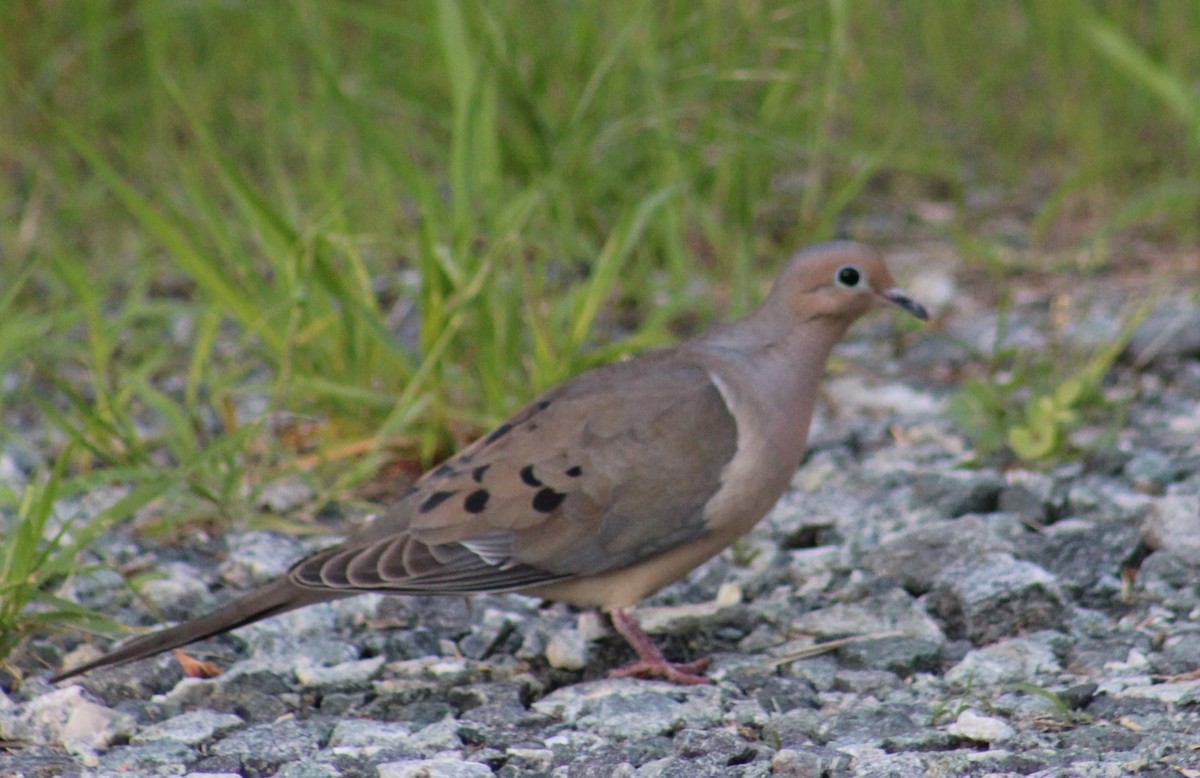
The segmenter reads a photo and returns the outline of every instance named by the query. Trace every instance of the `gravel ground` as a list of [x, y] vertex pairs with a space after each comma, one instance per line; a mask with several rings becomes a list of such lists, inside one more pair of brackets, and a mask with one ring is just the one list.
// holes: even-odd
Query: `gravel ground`
[[[599, 617], [513, 595], [461, 599], [364, 597], [303, 609], [198, 645], [190, 653], [227, 669], [215, 680], [186, 679], [171, 656], [93, 674], [72, 685], [51, 688], [40, 671], [0, 700], [0, 776], [184, 775], [307, 776], [826, 776], [1200, 776], [1200, 342], [1200, 313], [1181, 300], [1182, 316], [1154, 316], [1146, 327], [1186, 326], [1142, 368], [1120, 367], [1113, 387], [1139, 394], [1114, 441], [1086, 458], [1045, 472], [965, 466], [971, 451], [945, 412], [946, 386], [934, 382], [967, 359], [960, 343], [987, 342], [996, 320], [981, 316], [950, 318], [941, 332], [919, 334], [901, 359], [888, 353], [888, 324], [881, 316], [861, 327], [839, 353], [844, 363], [816, 420], [809, 458], [772, 514], [742, 543], [647, 603], [638, 616], [674, 659], [713, 654], [712, 686], [686, 688], [638, 680], [606, 680], [606, 672], [632, 654]], [[325, 542], [254, 531], [168, 551], [119, 533], [107, 538], [101, 556], [118, 563], [150, 558], [164, 573], [136, 601], [112, 571], [73, 580], [67, 595], [130, 624], [154, 624], [148, 605], [170, 620], [198, 615], [238, 590], [279, 574], [295, 559]], [[18, 660], [26, 672], [96, 650], [71, 638], [35, 641]], [[1017, 314], [1011, 336], [1038, 338], [1037, 306]], [[1107, 318], [1099, 315], [1078, 336], [1102, 340]], [[283, 483], [270, 497], [286, 507], [296, 485]], [[932, 272], [922, 282], [933, 292], [953, 282]], [[1079, 439], [1103, 440], [1099, 426], [1078, 432]], [[1140, 333], [1135, 349], [1154, 342], [1152, 329]]]

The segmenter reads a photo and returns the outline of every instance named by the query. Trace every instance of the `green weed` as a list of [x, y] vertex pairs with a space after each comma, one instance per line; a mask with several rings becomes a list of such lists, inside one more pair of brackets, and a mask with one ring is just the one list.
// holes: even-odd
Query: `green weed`
[[13, 512], [4, 519], [4, 541], [0, 554], [0, 662], [28, 635], [71, 628], [112, 633], [120, 626], [54, 593], [69, 576], [81, 572], [80, 562], [83, 553], [102, 532], [125, 520], [165, 491], [167, 480], [148, 481], [136, 489], [128, 490], [87, 522], [77, 522], [58, 513], [69, 484], [63, 480], [69, 456], [63, 455], [50, 473], [32, 481], [17, 500]]
[[[951, 399], [949, 409], [956, 422], [971, 439], [977, 454], [985, 456], [1005, 451], [1026, 463], [1042, 463], [1060, 459], [1074, 452], [1068, 435], [1091, 418], [1106, 415], [1110, 420], [1123, 418], [1120, 411], [1123, 400], [1109, 400], [1103, 391], [1105, 378], [1124, 349], [1137, 326], [1149, 312], [1149, 305], [1144, 305], [1126, 318], [1120, 336], [1084, 355], [1071, 354], [1055, 335], [1048, 350], [1035, 352], [999, 345], [985, 358], [986, 377], [965, 379]], [[1003, 343], [1005, 329], [1002, 325], [997, 332], [997, 343]]]

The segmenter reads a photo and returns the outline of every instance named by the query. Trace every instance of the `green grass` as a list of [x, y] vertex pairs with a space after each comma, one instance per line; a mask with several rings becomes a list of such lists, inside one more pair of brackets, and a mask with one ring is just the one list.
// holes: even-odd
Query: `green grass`
[[[153, 0], [0, 4], [0, 277], [0, 411], [10, 420], [0, 441], [25, 439], [75, 485], [155, 486], [183, 517], [215, 515], [240, 523], [263, 521], [254, 492], [313, 452], [332, 452], [322, 468], [303, 468], [320, 501], [342, 498], [397, 455], [427, 464], [562, 378], [631, 350], [668, 342], [716, 314], [735, 316], [754, 303], [786, 253], [885, 209], [907, 216], [920, 200], [949, 201], [957, 214], [945, 237], [971, 233], [980, 215], [967, 204], [975, 190], [997, 188], [1031, 218], [1034, 239], [1055, 242], [1055, 226], [1080, 210], [1096, 215], [1100, 266], [1113, 260], [1103, 248], [1124, 230], [1137, 229], [1179, 241], [1195, 240], [1200, 197], [1200, 108], [1190, 84], [1200, 65], [1200, 4], [1049, 0], [1039, 3], [724, 2], [379, 2], [164, 3]], [[962, 242], [967, 260], [985, 262], [989, 238]]]

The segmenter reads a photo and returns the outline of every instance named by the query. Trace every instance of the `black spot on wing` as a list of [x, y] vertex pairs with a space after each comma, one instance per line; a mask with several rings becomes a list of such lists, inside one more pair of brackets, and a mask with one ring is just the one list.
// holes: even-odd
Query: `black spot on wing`
[[559, 492], [547, 487], [540, 490], [536, 493], [532, 502], [533, 510], [543, 513], [548, 513], [552, 512], [562, 503], [567, 494]]
[[434, 509], [446, 500], [453, 496], [457, 492], [453, 491], [439, 491], [433, 493], [418, 509], [420, 513], [426, 513]]
[[484, 440], [484, 445], [490, 445], [506, 435], [512, 430], [512, 424], [504, 423], [490, 433]]
[[534, 465], [527, 465], [519, 471], [521, 479], [524, 483], [532, 487], [538, 487], [542, 486], [542, 482], [534, 476]]
[[491, 465], [489, 463], [476, 467], [472, 473], [472, 479], [477, 483], [482, 483], [482, 480], [485, 474]]
[[473, 492], [466, 497], [463, 504], [464, 509], [469, 513], [476, 514], [483, 512], [485, 509], [490, 496], [489, 492], [485, 489], [480, 489]]
[[543, 400], [537, 403], [537, 407], [539, 411], [544, 410], [551, 405], [551, 401], [547, 400]]
[[573, 478], [581, 476], [583, 472], [582, 467], [578, 465], [576, 465], [564, 471], [566, 475]]
[[450, 464], [442, 464], [430, 473], [431, 477], [438, 478], [454, 474], [456, 471]]

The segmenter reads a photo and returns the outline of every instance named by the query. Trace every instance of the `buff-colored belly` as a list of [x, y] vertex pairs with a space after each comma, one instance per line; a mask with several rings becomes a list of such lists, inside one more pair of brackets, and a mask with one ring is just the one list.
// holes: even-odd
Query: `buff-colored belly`
[[523, 592], [550, 600], [567, 602], [580, 608], [599, 608], [605, 610], [630, 607], [667, 585], [686, 576], [690, 571], [730, 545], [741, 533], [729, 533], [713, 534], [679, 546], [667, 552], [631, 566], [594, 575], [577, 578], [537, 587]]

